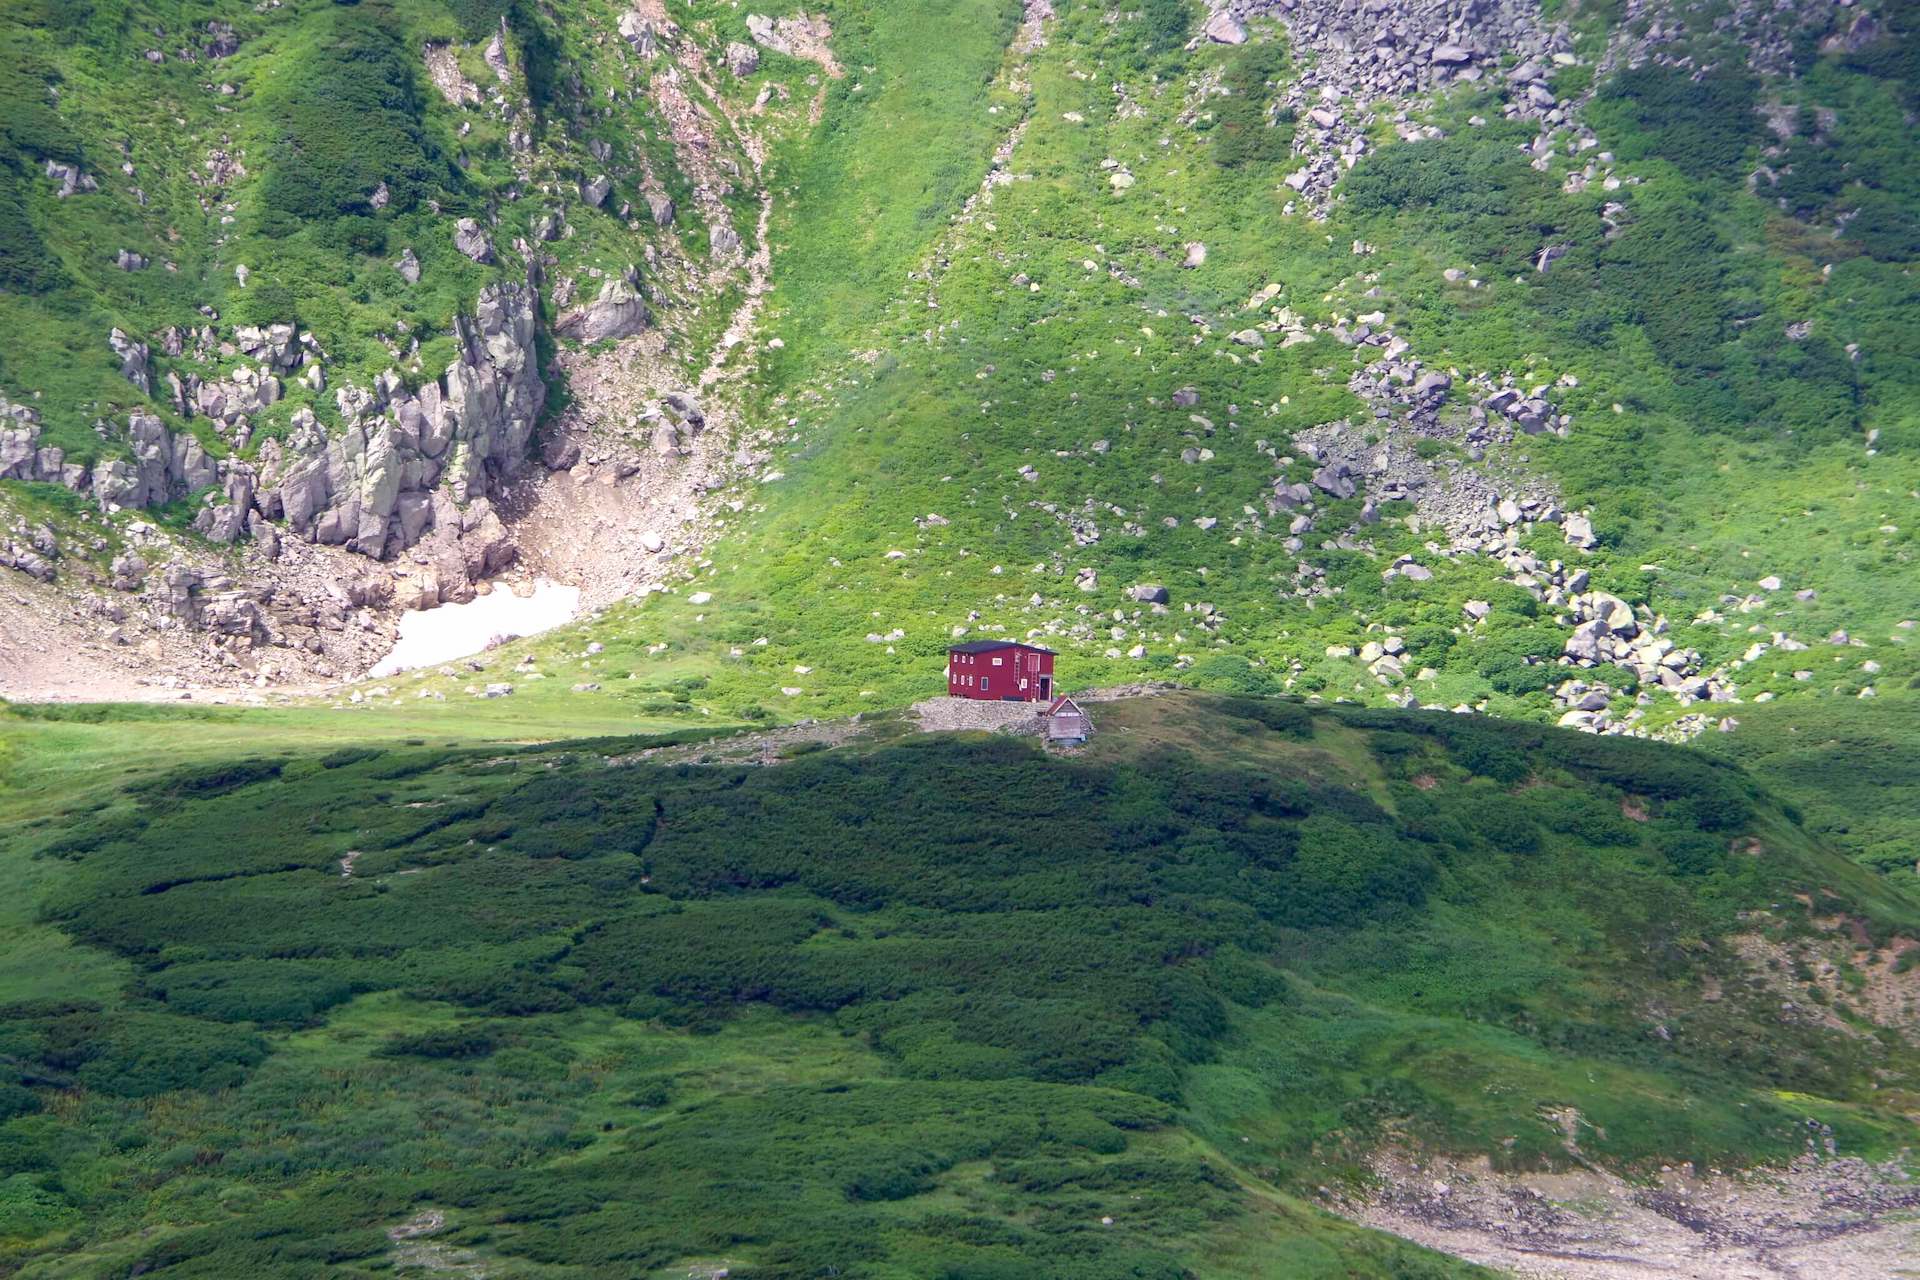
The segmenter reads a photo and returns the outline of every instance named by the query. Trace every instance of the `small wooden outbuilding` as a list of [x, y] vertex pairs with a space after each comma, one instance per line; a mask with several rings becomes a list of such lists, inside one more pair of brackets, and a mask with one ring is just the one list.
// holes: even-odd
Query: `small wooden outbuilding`
[[1053, 701], [1045, 714], [1045, 738], [1050, 743], [1068, 745], [1083, 744], [1089, 739], [1093, 730], [1091, 720], [1083, 708], [1070, 697], [1062, 696]]

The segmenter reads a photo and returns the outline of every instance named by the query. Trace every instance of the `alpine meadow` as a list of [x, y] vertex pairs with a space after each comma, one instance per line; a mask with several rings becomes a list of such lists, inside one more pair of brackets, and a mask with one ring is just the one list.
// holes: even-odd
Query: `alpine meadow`
[[489, 1280], [1421, 1280], [1471, 1276], [1833, 1280], [1920, 1275], [1920, 11], [1914, 0], [830, 0], [791, 11], [711, 0], [0, 0], [0, 1276]]

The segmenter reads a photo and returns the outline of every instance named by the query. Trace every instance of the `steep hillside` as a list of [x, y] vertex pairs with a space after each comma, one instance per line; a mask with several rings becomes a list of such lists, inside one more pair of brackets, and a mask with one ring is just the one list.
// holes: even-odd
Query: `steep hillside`
[[[793, 454], [756, 498], [766, 512], [709, 553], [704, 613], [726, 642], [768, 638], [733, 688], [784, 709], [842, 708], [862, 688], [884, 701], [929, 687], [955, 629], [1028, 635], [1065, 649], [1089, 684], [1148, 672], [1494, 712], [1620, 731], [1692, 734], [1756, 700], [1901, 694], [1912, 679], [1910, 598], [1893, 587], [1911, 561], [1910, 368], [1899, 336], [1914, 328], [1908, 248], [1834, 212], [1911, 200], [1894, 154], [1913, 106], [1893, 28], [1866, 53], [1817, 36], [1846, 12], [1741, 13], [1750, 42], [1664, 25], [1666, 44], [1605, 13], [1513, 13], [1477, 26], [1450, 14], [1318, 7], [1248, 21], [1246, 44], [1167, 41], [1149, 10], [1118, 24], [1094, 7], [1035, 8], [986, 106], [1008, 129], [984, 184], [955, 223], [932, 234], [877, 318], [822, 306], [848, 285], [798, 252], [776, 283], [768, 321], [789, 342], [769, 363], [767, 414], [790, 422]], [[1390, 18], [1401, 25], [1385, 67], [1330, 65], [1329, 29], [1365, 34]], [[1809, 154], [1835, 163], [1824, 200], [1795, 204], [1766, 183]], [[854, 230], [850, 199], [793, 206], [795, 242]], [[1456, 69], [1435, 75], [1421, 51], [1463, 30]], [[654, 604], [631, 625], [640, 635], [667, 627]], [[1733, 121], [1708, 155], [1701, 133]], [[889, 142], [853, 135], [864, 156]]]
[[1677, 738], [1736, 725], [1753, 703], [1912, 697], [1912, 459], [1915, 189], [1903, 149], [1915, 108], [1911, 6], [1408, 6], [1155, 3], [1121, 14], [1090, 5], [848, 0], [809, 18], [705, 5], [292, 5], [190, 22], [171, 11], [16, 8], [9, 165], [21, 251], [0, 386], [23, 414], [0, 463], [21, 612], [6, 620], [19, 693], [83, 691], [105, 671], [265, 688], [362, 673], [390, 638], [394, 612], [539, 572], [581, 584], [594, 607], [629, 598], [591, 636], [669, 683], [701, 679], [710, 711], [795, 717], [896, 702], [935, 687], [941, 645], [960, 629], [1043, 637], [1085, 684], [1157, 674], [1252, 691], [1286, 689]]
[[[1816, 1240], [1837, 1267], [1912, 1245], [1899, 1216], [1915, 1194], [1886, 1161], [1908, 1142], [1916, 1076], [1915, 903], [1812, 841], [1742, 774], [1671, 747], [1441, 716], [1182, 695], [1098, 704], [1096, 745], [1068, 759], [1007, 739], [913, 735], [898, 718], [870, 720], [850, 743], [764, 767], [716, 764], [727, 744], [651, 753], [642, 739], [519, 750], [331, 749], [175, 770], [86, 808], [0, 831], [10, 876], [32, 865], [41, 918], [68, 941], [59, 985], [34, 980], [46, 946], [17, 934], [8, 969], [0, 1243], [17, 1274], [362, 1275], [424, 1262], [491, 1277], [633, 1274], [1008, 1276], [1449, 1275], [1466, 1269], [1340, 1220], [1366, 1198], [1461, 1229], [1470, 1185], [1548, 1175], [1612, 1180], [1613, 1196], [1703, 1247], [1761, 1261]], [[1721, 1172], [1806, 1158], [1798, 1175], [1852, 1190], [1790, 1229], [1753, 1220], [1778, 1194]], [[1507, 1241], [1590, 1254], [1629, 1248], [1557, 1193]], [[1426, 1182], [1395, 1180], [1395, 1160], [1462, 1171], [1460, 1213], [1441, 1213]], [[1686, 1178], [1715, 1208], [1683, 1213]], [[18, 720], [4, 740], [31, 745], [35, 723]]]

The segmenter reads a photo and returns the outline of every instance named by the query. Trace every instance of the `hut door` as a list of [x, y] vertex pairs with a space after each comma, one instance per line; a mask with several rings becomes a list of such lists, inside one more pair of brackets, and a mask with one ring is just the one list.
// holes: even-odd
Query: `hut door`
[[1038, 680], [1039, 698], [1043, 701], [1051, 701], [1051, 676], [1041, 675]]

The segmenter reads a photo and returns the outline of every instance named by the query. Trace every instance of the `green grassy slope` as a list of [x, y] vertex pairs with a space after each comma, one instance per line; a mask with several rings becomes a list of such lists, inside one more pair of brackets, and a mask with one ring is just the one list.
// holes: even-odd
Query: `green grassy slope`
[[449, 1222], [433, 1243], [500, 1276], [671, 1275], [698, 1263], [756, 1276], [1448, 1275], [1465, 1269], [1327, 1217], [1301, 1196], [1350, 1178], [1381, 1140], [1542, 1168], [1573, 1160], [1552, 1117], [1572, 1107], [1593, 1127], [1580, 1156], [1629, 1172], [1687, 1158], [1722, 1166], [1791, 1159], [1816, 1121], [1851, 1155], [1898, 1151], [1920, 1060], [1840, 997], [1805, 995], [1798, 1015], [1739, 961], [1739, 937], [1824, 940], [1837, 913], [1871, 946], [1920, 929], [1920, 905], [1811, 840], [1741, 773], [1677, 749], [1469, 720], [1186, 694], [1103, 707], [1096, 746], [1070, 761], [1006, 740], [906, 737], [884, 717], [852, 744], [767, 768], [614, 762], [611, 742], [514, 749], [311, 748], [175, 770], [57, 816], [0, 831], [8, 877], [32, 892], [41, 928], [9, 939], [8, 966], [54, 943], [69, 948], [65, 988], [7, 988], [0, 1246], [21, 1275], [379, 1274], [401, 1260], [387, 1231], [433, 1209]]
[[[1323, 501], [1318, 528], [1294, 554], [1264, 500], [1290, 449], [1291, 432], [1365, 410], [1345, 386], [1357, 356], [1331, 338], [1256, 353], [1227, 341], [1263, 285], [1312, 323], [1379, 309], [1428, 364], [1551, 384], [1574, 429], [1496, 450], [1497, 468], [1544, 475], [1572, 507], [1592, 510], [1601, 546], [1581, 554], [1545, 525], [1525, 545], [1590, 570], [1594, 585], [1667, 616], [1673, 637], [1754, 697], [1798, 703], [1913, 696], [1911, 495], [1920, 484], [1914, 448], [1912, 247], [1894, 229], [1841, 216], [1860, 206], [1912, 209], [1911, 173], [1891, 160], [1915, 89], [1902, 59], [1915, 37], [1897, 14], [1872, 54], [1818, 56], [1802, 80], [1763, 87], [1802, 108], [1794, 156], [1814, 149], [1838, 167], [1817, 193], [1746, 189], [1754, 165], [1784, 166], [1759, 122], [1700, 143], [1701, 113], [1750, 112], [1763, 91], [1750, 83], [1640, 74], [1604, 84], [1589, 114], [1629, 185], [1564, 191], [1565, 157], [1538, 173], [1521, 152], [1532, 126], [1501, 121], [1492, 88], [1465, 89], [1435, 110], [1445, 140], [1379, 144], [1342, 183], [1328, 223], [1287, 211], [1285, 122], [1261, 127], [1258, 109], [1292, 73], [1277, 44], [1154, 51], [1150, 25], [1064, 5], [1045, 46], [990, 85], [973, 81], [981, 44], [959, 41], [954, 67], [904, 57], [880, 31], [904, 18], [859, 8], [850, 50], [874, 69], [836, 91], [819, 135], [785, 156], [793, 178], [767, 331], [783, 341], [759, 387], [764, 418], [792, 423], [780, 473], [697, 569], [702, 607], [669, 596], [615, 612], [595, 636], [636, 653], [673, 632], [661, 669], [700, 654], [716, 705], [805, 716], [933, 693], [952, 630], [1043, 632], [1076, 685], [1176, 672], [1202, 684], [1379, 700], [1390, 694], [1550, 721], [1564, 627], [1480, 557], [1440, 560], [1394, 502], [1358, 549], [1325, 545], [1360, 513], [1360, 501]], [[1007, 131], [1025, 120], [989, 205], [950, 231], [941, 222], [985, 146], [979, 122]], [[1403, 636], [1407, 680], [1390, 685], [1328, 647], [1356, 647], [1371, 636]], [[1434, 569], [1432, 582], [1381, 585], [1380, 568], [1407, 553]], [[1171, 615], [1148, 615], [1123, 594], [1140, 581], [1172, 589]], [[1294, 594], [1303, 561], [1338, 593], [1309, 605]], [[1689, 709], [1662, 698], [1646, 709], [1655, 730]], [[1531, 265], [1545, 243], [1571, 246], [1547, 273]], [[1466, 600], [1491, 601], [1488, 622], [1462, 626]], [[933, 112], [961, 127], [925, 144]], [[1209, 248], [1198, 269], [1179, 265], [1190, 240]], [[1601, 216], [1611, 201], [1629, 210], [1612, 235]], [[1081, 569], [1099, 573], [1094, 592], [1075, 590]], [[1218, 77], [1240, 97], [1203, 93]], [[1480, 287], [1443, 280], [1461, 267]], [[1839, 124], [1811, 124], [1832, 103]]]

